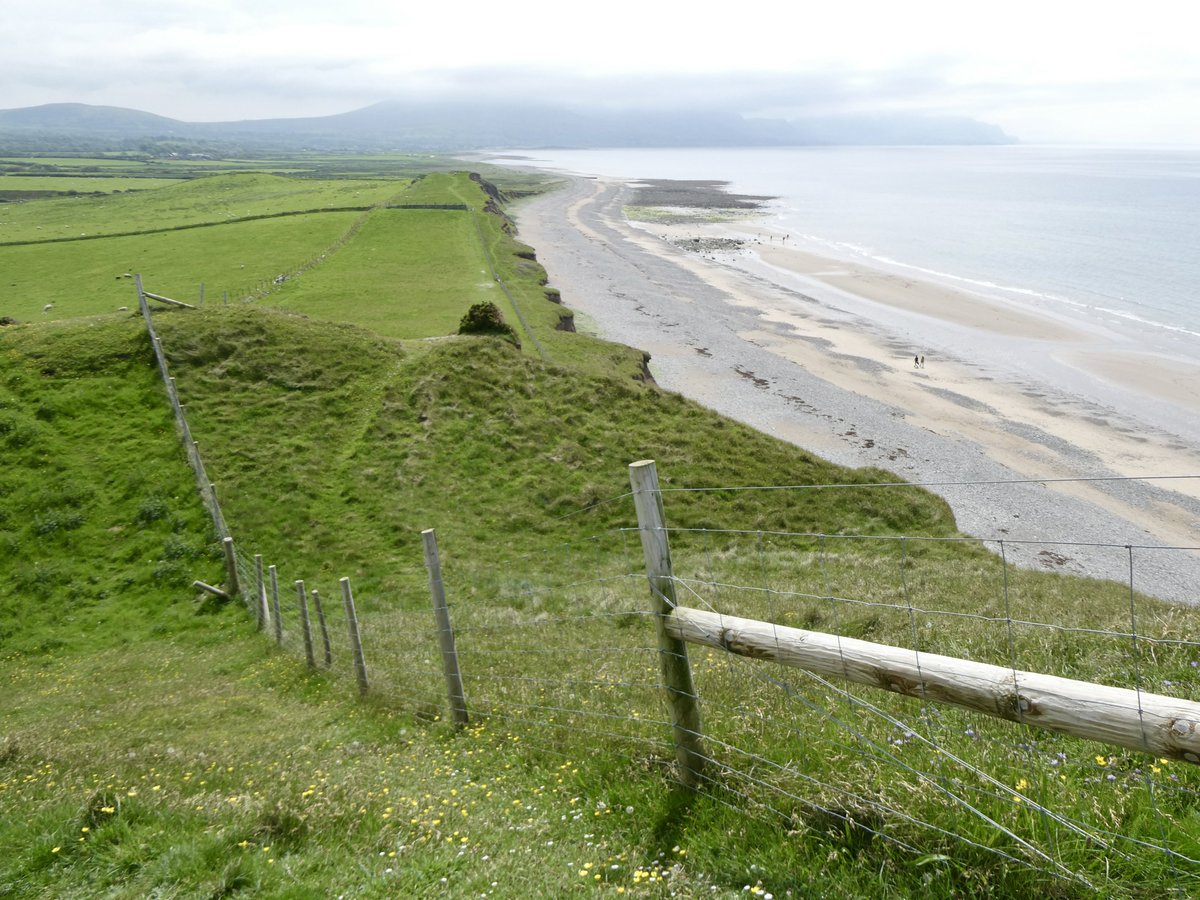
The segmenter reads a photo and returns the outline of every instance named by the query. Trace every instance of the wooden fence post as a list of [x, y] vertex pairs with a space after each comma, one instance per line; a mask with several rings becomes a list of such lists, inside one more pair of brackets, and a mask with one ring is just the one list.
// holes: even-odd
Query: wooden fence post
[[344, 576], [340, 580], [354, 662], [354, 666], [359, 688], [360, 694], [365, 694], [368, 689], [368, 680], [358, 622], [349, 578]]
[[271, 564], [268, 568], [271, 590], [274, 631], [277, 646], [282, 646], [283, 640], [282, 621], [279, 594], [279, 589], [276, 566]]
[[232, 537], [224, 537], [222, 541], [225, 555], [226, 577], [226, 591], [233, 597], [240, 597], [240, 588], [237, 571], [236, 554]]
[[307, 664], [310, 669], [315, 668], [315, 664], [311, 631], [305, 586], [303, 580], [296, 580], [295, 584], [298, 600], [298, 608]]
[[258, 631], [264, 631], [269, 627], [270, 615], [267, 602], [266, 587], [264, 576], [263, 560], [261, 554], [255, 554], [256, 592], [256, 626]]
[[332, 652], [330, 639], [322, 604], [317, 589], [313, 589], [311, 592], [318, 619], [318, 623], [322, 638], [324, 654], [324, 661], [327, 668], [332, 667]]
[[140, 272], [135, 275], [135, 286], [138, 298], [139, 310], [149, 323], [150, 315], [147, 302], [144, 294]]
[[694, 789], [702, 778], [705, 765], [698, 698], [693, 685], [686, 642], [670, 635], [666, 629], [666, 620], [677, 603], [662, 501], [655, 464], [651, 459], [630, 464], [629, 470], [657, 628], [660, 665], [671, 716], [676, 755], [682, 784]]
[[443, 664], [443, 671], [447, 686], [453, 724], [460, 728], [468, 723], [468, 714], [454, 638], [442, 578], [435, 530], [429, 529], [422, 532], [425, 560], [429, 575], [430, 588]]
[[[210, 495], [212, 502], [212, 512], [215, 526], [220, 534], [228, 538], [229, 531], [220, 507], [216, 484], [210, 482], [208, 486]], [[197, 454], [199, 454], [199, 450], [197, 445]]]

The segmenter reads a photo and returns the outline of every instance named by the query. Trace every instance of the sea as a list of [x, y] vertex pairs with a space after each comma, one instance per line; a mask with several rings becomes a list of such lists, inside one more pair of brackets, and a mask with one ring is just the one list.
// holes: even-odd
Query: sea
[[1102, 328], [1121, 336], [1127, 347], [1190, 362], [1200, 361], [1200, 148], [1176, 149], [1007, 145], [960, 147], [852, 147], [633, 149], [520, 151], [521, 163], [541, 168], [624, 179], [719, 180], [733, 193], [771, 196], [764, 208], [769, 221], [800, 248], [889, 271], [899, 271]]

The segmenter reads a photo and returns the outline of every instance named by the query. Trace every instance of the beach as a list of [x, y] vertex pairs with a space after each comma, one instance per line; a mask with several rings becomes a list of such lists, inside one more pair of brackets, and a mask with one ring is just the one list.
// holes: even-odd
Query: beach
[[951, 504], [961, 531], [989, 541], [1003, 541], [1005, 558], [1015, 563], [1128, 581], [1132, 553], [1135, 588], [1184, 603], [1200, 599], [1200, 556], [1195, 552], [1149, 548], [1200, 546], [1200, 477], [1200, 430], [1200, 368], [1187, 359], [1141, 355], [1103, 329], [908, 274], [877, 270], [797, 249], [767, 220], [740, 213], [727, 221], [702, 222], [697, 215], [627, 220], [624, 209], [637, 201], [637, 187], [616, 179], [570, 177], [563, 189], [520, 204], [515, 211], [519, 229], [576, 315], [577, 328], [650, 352], [650, 370], [659, 386], [845, 466], [878, 466], [935, 490]]

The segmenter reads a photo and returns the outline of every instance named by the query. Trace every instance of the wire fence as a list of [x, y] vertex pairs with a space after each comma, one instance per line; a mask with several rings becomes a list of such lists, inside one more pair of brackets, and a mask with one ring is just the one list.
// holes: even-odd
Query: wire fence
[[[482, 578], [478, 567], [412, 568], [392, 573], [398, 597], [372, 597], [356, 628], [344, 581], [290, 581], [243, 552], [235, 559], [242, 600], [274, 641], [333, 678], [358, 679], [353, 642], [360, 639], [370, 693], [377, 702], [432, 722], [453, 719], [442, 628], [427, 600], [434, 580], [444, 585], [468, 719], [536, 753], [576, 760], [598, 753], [640, 772], [654, 771], [744, 815], [851, 853], [867, 845], [885, 845], [920, 858], [994, 860], [1095, 889], [1124, 866], [1182, 896], [1200, 889], [1200, 756], [1193, 755], [1200, 719], [1179, 715], [1168, 727], [1169, 753], [1044, 730], [1020, 680], [1036, 673], [1135, 692], [1139, 720], [1157, 698], [1177, 698], [1181, 710], [1200, 710], [1200, 612], [1140, 593], [1142, 560], [1194, 560], [1200, 548], [1086, 544], [1087, 553], [1106, 555], [1105, 572], [1124, 571], [1122, 581], [1094, 580], [1058, 572], [1054, 560], [1079, 558], [1083, 544], [657, 526], [639, 520], [635, 492], [594, 505], [591, 510], [621, 508], [628, 527], [600, 528], [584, 540], [553, 544]], [[725, 638], [675, 651], [663, 643], [661, 626], [686, 610], [750, 620], [776, 630], [775, 651], [785, 648], [785, 629], [824, 636], [840, 647], [855, 641], [911, 653], [918, 676], [908, 684], [893, 682], [881, 664], [874, 687], [822, 671], [779, 665], [781, 652], [749, 652]], [[1017, 704], [984, 711], [932, 685], [920, 667], [942, 657], [1003, 668], [1012, 676]], [[680, 722], [669, 668], [686, 665], [700, 713], [691, 735], [700, 765], [680, 770]], [[648, 571], [645, 537], [652, 530], [670, 547], [669, 590]], [[736, 523], [738, 488], [726, 488], [728, 518]], [[225, 527], [213, 492], [214, 524]], [[671, 491], [657, 496], [669, 514]], [[198, 484], [207, 484], [197, 452]]]
[[[985, 857], [1095, 887], [1116, 868], [1152, 869], [1166, 890], [1190, 893], [1200, 886], [1200, 851], [1195, 832], [1200, 786], [1195, 759], [1182, 745], [1166, 756], [1041, 729], [1034, 711], [989, 715], [911, 686], [867, 687], [843, 679], [781, 666], [726, 649], [692, 646], [687, 653], [704, 726], [697, 730], [704, 766], [692, 783], [698, 792], [795, 833], [855, 846], [881, 841], [913, 854]], [[1098, 582], [1014, 567], [1002, 541], [667, 528], [674, 558], [673, 589], [679, 606], [906, 648], [920, 661], [943, 655], [1005, 667], [1017, 683], [1031, 671], [1131, 689], [1149, 705], [1152, 694], [1196, 701], [1200, 643], [1191, 638], [1200, 619], [1193, 609], [1161, 603], [1136, 592], [1138, 560], [1145, 553], [1194, 554], [1199, 548], [1111, 547], [1129, 571], [1126, 582]], [[455, 609], [455, 631], [472, 718], [519, 734], [544, 751], [578, 759], [582, 745], [678, 776], [672, 717], [639, 542], [639, 527], [595, 535], [588, 543], [556, 546], [510, 577], [515, 589]], [[1064, 541], [1049, 552], [1071, 554], [1078, 548]], [[1196, 722], [1175, 724], [1193, 736]]]

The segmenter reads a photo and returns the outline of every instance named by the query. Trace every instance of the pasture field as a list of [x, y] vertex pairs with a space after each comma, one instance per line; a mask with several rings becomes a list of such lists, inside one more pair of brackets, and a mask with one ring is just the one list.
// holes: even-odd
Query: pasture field
[[66, 173], [73, 172], [105, 172], [115, 174], [121, 170], [130, 170], [139, 171], [146, 168], [147, 161], [142, 159], [134, 159], [124, 155], [118, 157], [102, 156], [40, 156], [36, 157], [14, 156], [0, 156], [0, 168], [4, 171], [54, 171]]
[[[224, 173], [257, 173], [300, 176], [317, 179], [407, 179], [428, 173], [460, 171], [467, 167], [459, 160], [427, 154], [339, 154], [309, 153], [283, 158], [207, 159], [191, 157], [178, 158], [132, 154], [95, 157], [46, 157], [0, 156], [0, 175], [22, 173], [65, 176], [77, 175], [146, 178], [189, 179]], [[547, 184], [541, 177], [498, 166], [471, 163], [469, 167], [506, 189], [543, 190]]]
[[0, 175], [0, 196], [6, 196], [12, 199], [21, 199], [18, 194], [33, 192], [76, 193], [80, 194], [103, 193], [108, 194], [127, 191], [150, 190], [175, 184], [180, 179], [123, 177], [108, 175], [98, 176], [12, 175]]
[[482, 259], [473, 215], [464, 211], [380, 209], [371, 213], [349, 244], [323, 264], [302, 277], [283, 284], [263, 302], [275, 303], [316, 318], [355, 323], [388, 337], [415, 338], [453, 334], [470, 304], [488, 299], [503, 307], [508, 304]]
[[123, 306], [136, 312], [137, 298], [133, 280], [125, 274], [141, 273], [146, 290], [194, 304], [198, 302], [200, 284], [206, 284], [206, 303], [220, 303], [225, 290], [235, 299], [312, 258], [337, 242], [364, 213], [340, 212], [280, 217], [182, 230], [167, 230], [133, 236], [0, 247], [0, 288], [4, 293], [0, 313], [25, 321], [40, 321], [113, 313]]
[[[0, 896], [464, 896], [741, 897], [1182, 896], [1200, 889], [1195, 868], [1155, 849], [1165, 844], [1200, 859], [1200, 776], [1194, 767], [937, 708], [906, 697], [795, 680], [784, 687], [757, 662], [698, 647], [692, 665], [720, 778], [695, 796], [676, 791], [647, 593], [628, 495], [628, 463], [653, 456], [668, 487], [709, 488], [667, 495], [673, 555], [693, 605], [941, 653], [1172, 692], [1193, 679], [1200, 613], [1132, 595], [1127, 586], [1005, 568], [976, 542], [961, 539], [946, 503], [919, 488], [867, 489], [896, 479], [881, 470], [846, 470], [633, 379], [641, 353], [554, 328], [564, 308], [547, 300], [544, 270], [487, 206], [487, 190], [463, 174], [369, 178], [396, 159], [323, 158], [319, 165], [365, 175], [348, 181], [223, 174], [120, 198], [131, 217], [163, 229], [136, 236], [0, 247], [0, 312], [23, 323], [0, 328], [0, 892]], [[179, 444], [142, 321], [109, 306], [134, 306], [128, 271], [142, 272], [148, 289], [189, 301], [206, 282], [203, 310], [155, 309], [155, 325], [237, 545], [331, 599], [342, 575], [354, 581], [374, 687], [357, 699], [346, 661], [307, 671], [293, 630], [280, 648], [235, 603], [222, 605], [191, 586], [223, 581], [221, 553]], [[448, 727], [420, 538], [436, 528], [468, 689], [472, 720], [463, 731]], [[337, 205], [356, 189], [370, 196], [369, 211], [308, 213], [168, 231], [232, 207], [282, 212]], [[450, 335], [468, 305], [494, 298], [523, 341]], [[266, 280], [292, 273], [254, 302], [218, 303], [224, 279]], [[836, 492], [733, 491], [722, 485], [843, 484]], [[34, 201], [21, 227], [55, 219], [58, 201]], [[465, 203], [472, 210], [388, 209], [385, 203]], [[1143, 651], [1123, 640], [1134, 603]], [[904, 722], [927, 724], [938, 746], [919, 742]], [[859, 534], [905, 540], [887, 544], [834, 540]], [[111, 228], [99, 207], [87, 207], [91, 228]], [[1029, 628], [1036, 621], [1066, 621], [1071, 629]], [[907, 600], [945, 612], [935, 620]]]
[[169, 230], [199, 224], [218, 224], [238, 219], [339, 208], [364, 208], [383, 203], [403, 189], [405, 181], [315, 181], [255, 173], [216, 176], [186, 181], [152, 191], [99, 197], [55, 198], [32, 203], [14, 204], [0, 210], [0, 244]]
[[[491, 199], [476, 180], [452, 172], [414, 173], [408, 158], [353, 159], [336, 157], [313, 160], [314, 167], [356, 168], [376, 178], [286, 177], [265, 172], [215, 174], [135, 193], [52, 199], [0, 205], [0, 270], [5, 274], [0, 314], [26, 322], [110, 313], [134, 305], [127, 274], [141, 273], [146, 290], [196, 304], [204, 284], [206, 303], [254, 299], [291, 304], [323, 317], [363, 323], [399, 337], [433, 337], [453, 332], [470, 304], [491, 298], [518, 332], [526, 352], [598, 372], [617, 368], [634, 376], [640, 373], [640, 354], [630, 349], [566, 336], [559, 330], [566, 310], [547, 299], [545, 274], [530, 250], [513, 239], [498, 216], [482, 212]], [[382, 211], [385, 205], [466, 205], [472, 212], [415, 209]], [[510, 180], [517, 190], [532, 190], [531, 176], [514, 173]]]

